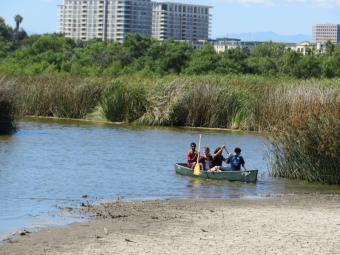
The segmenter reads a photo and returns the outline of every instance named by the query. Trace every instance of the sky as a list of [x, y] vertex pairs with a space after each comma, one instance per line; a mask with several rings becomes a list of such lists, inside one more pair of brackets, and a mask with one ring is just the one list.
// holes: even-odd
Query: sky
[[[178, 2], [202, 4], [212, 6], [212, 17], [211, 36], [212, 38], [224, 36], [234, 33], [250, 33], [271, 31], [283, 35], [293, 35], [297, 34], [312, 35], [312, 26], [317, 23], [335, 23], [340, 24], [340, 0], [180, 0], [168, 0]], [[57, 5], [61, 4], [62, 0], [0, 0], [0, 16], [5, 18], [6, 22], [14, 26], [14, 16], [19, 13], [24, 19], [22, 25], [24, 29], [30, 33], [47, 33], [56, 32], [57, 28]]]

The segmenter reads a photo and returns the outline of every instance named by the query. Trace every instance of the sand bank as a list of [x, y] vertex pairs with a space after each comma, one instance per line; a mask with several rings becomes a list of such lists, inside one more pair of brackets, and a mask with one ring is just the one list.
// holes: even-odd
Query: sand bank
[[121, 201], [82, 208], [82, 212], [88, 212], [95, 215], [89, 222], [71, 225], [66, 227], [45, 229], [22, 236], [17, 235], [13, 236], [0, 246], [0, 255], [33, 254], [51, 255], [55, 254], [66, 255], [133, 254], [283, 254], [340, 254], [340, 195], [331, 195], [312, 194], [307, 195], [287, 195], [280, 197], [261, 199], [216, 200], [173, 200], [126, 202]]

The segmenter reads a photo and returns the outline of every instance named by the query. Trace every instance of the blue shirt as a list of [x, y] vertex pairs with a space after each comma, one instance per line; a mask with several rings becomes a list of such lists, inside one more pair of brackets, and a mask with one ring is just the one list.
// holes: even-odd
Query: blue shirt
[[227, 162], [231, 166], [231, 170], [235, 171], [239, 171], [241, 169], [241, 165], [243, 166], [245, 162], [242, 156], [238, 155], [232, 155], [228, 157]]

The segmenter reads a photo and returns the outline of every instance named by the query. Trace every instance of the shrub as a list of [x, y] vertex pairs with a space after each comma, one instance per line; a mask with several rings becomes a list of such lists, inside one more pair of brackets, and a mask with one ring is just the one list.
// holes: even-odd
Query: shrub
[[128, 86], [119, 81], [113, 81], [110, 85], [106, 86], [100, 101], [100, 104], [103, 110], [105, 116], [108, 120], [113, 121], [122, 121], [131, 122], [136, 120], [144, 114], [146, 105], [146, 94], [144, 88], [137, 86]]
[[297, 120], [290, 125], [286, 132], [274, 138], [271, 154], [271, 175], [289, 178], [332, 184], [340, 184], [340, 124], [339, 113], [334, 116], [331, 112], [316, 114], [312, 115], [307, 119]]
[[15, 110], [15, 102], [13, 101], [14, 95], [13, 91], [9, 89], [1, 87], [0, 90], [0, 134], [8, 134], [15, 130], [14, 116]]
[[70, 77], [29, 77], [25, 78], [19, 78], [14, 80], [14, 86], [16, 87], [17, 95], [16, 99], [18, 108], [18, 113], [22, 115], [51, 116], [55, 117], [76, 118], [84, 118], [87, 113], [97, 105], [102, 90], [102, 86], [98, 84], [96, 80], [74, 78]]

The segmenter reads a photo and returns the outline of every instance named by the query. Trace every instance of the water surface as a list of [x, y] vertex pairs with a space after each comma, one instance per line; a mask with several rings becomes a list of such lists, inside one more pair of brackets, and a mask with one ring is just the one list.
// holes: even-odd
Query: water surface
[[[180, 129], [152, 128], [137, 128], [107, 125], [99, 125], [65, 121], [26, 121], [19, 123], [19, 131], [13, 135], [0, 137], [0, 235], [24, 227], [55, 225], [76, 220], [61, 214], [60, 207], [78, 206], [87, 200], [107, 200], [126, 199], [131, 200], [177, 198], [237, 198], [247, 196], [259, 197], [288, 192], [324, 190], [336, 189], [335, 187], [314, 185], [298, 185], [293, 182], [270, 178], [267, 173], [267, 165], [264, 159], [268, 140], [264, 137], [252, 134]], [[230, 150], [236, 146], [240, 146], [248, 169], [259, 169], [259, 180], [256, 184], [234, 183], [219, 181], [200, 180], [176, 175], [174, 171], [174, 162], [185, 162], [185, 155], [191, 141], [197, 141], [199, 132], [203, 134], [202, 144], [212, 149], [225, 143]]]

